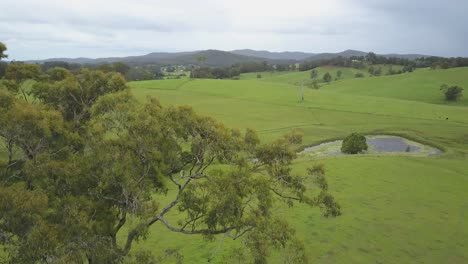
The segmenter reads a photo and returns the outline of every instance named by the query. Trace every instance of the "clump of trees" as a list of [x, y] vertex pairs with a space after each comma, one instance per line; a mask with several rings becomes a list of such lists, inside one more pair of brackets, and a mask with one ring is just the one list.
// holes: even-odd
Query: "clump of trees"
[[352, 133], [345, 138], [342, 143], [341, 151], [342, 153], [351, 154], [356, 154], [361, 153], [367, 150], [369, 148], [368, 147], [365, 136], [358, 133]]
[[409, 66], [412, 68], [416, 67], [417, 61], [408, 59], [391, 57], [379, 56], [372, 52], [370, 52], [365, 56], [357, 56], [345, 57], [339, 56], [334, 58], [315, 61], [308, 61], [304, 62], [299, 65], [299, 71], [305, 71], [310, 70], [322, 66], [326, 66], [349, 67], [359, 69], [364, 69], [367, 65], [382, 64]]
[[315, 81], [318, 77], [318, 73], [316, 69], [312, 69], [310, 73], [310, 78]]
[[264, 61], [265, 62], [256, 62], [240, 63], [232, 65], [233, 68], [238, 68], [240, 73], [260, 72], [269, 71], [273, 71], [275, 70], [273, 66]]
[[250, 62], [248, 63], [240, 63], [225, 67], [193, 67], [191, 73], [191, 78], [219, 79], [237, 79], [243, 73], [247, 73], [272, 71], [282, 71], [295, 70], [295, 64], [280, 64], [272, 65], [265, 62]]
[[341, 79], [342, 75], [342, 71], [340, 70], [339, 69], [336, 73], [336, 77], [337, 79]]
[[374, 65], [378, 64], [387, 65], [399, 65], [403, 66], [402, 71], [395, 71], [391, 74], [399, 74], [407, 72], [411, 72], [416, 68], [426, 68], [437, 69], [435, 68], [445, 69], [457, 67], [468, 67], [468, 58], [459, 57], [453, 58], [435, 57], [435, 56], [410, 59], [380, 56], [370, 51], [366, 56], [357, 56], [345, 57], [339, 56], [334, 58], [315, 61], [308, 61], [304, 62], [299, 65], [299, 71], [306, 71], [322, 66], [326, 66], [328, 65], [340, 67], [350, 67], [358, 69], [363, 69], [368, 65]]
[[332, 81], [332, 77], [330, 73], [328, 72], [326, 72], [323, 77], [323, 80], [328, 83]]
[[449, 86], [446, 84], [442, 84], [444, 85], [441, 85], [440, 89], [444, 95], [446, 100], [449, 101], [456, 101], [460, 99], [463, 95], [463, 88], [459, 86]]
[[356, 78], [363, 78], [364, 76], [364, 74], [362, 73], [357, 73], [353, 76]]
[[[262, 143], [255, 131], [249, 129], [244, 132], [228, 128], [212, 118], [200, 115], [187, 106], [162, 106], [154, 97], [140, 103], [132, 95], [121, 73], [84, 69], [74, 73], [64, 68], [54, 68], [46, 72], [33, 70], [33, 66], [9, 64], [7, 79], [0, 82], [0, 138], [6, 158], [0, 159], [0, 246], [5, 250], [7, 263], [35, 263], [44, 262], [67, 263], [119, 263], [127, 261], [155, 263], [158, 257], [147, 251], [139, 251], [133, 248], [133, 243], [151, 236], [150, 227], [159, 222], [172, 232], [188, 235], [201, 235], [210, 241], [220, 236], [233, 239], [242, 239], [249, 262], [266, 263], [272, 248], [287, 252], [293, 263], [307, 263], [305, 249], [284, 217], [276, 214], [275, 203], [301, 203], [320, 208], [325, 216], [332, 217], [340, 214], [340, 206], [329, 193], [323, 166], [310, 167], [304, 175], [293, 173], [290, 166], [296, 155], [294, 147], [302, 141], [302, 135], [298, 130], [272, 142]], [[38, 80], [31, 91], [25, 91], [26, 98], [18, 88], [26, 77]], [[181, 257], [172, 248], [166, 254]], [[174, 221], [168, 214], [177, 214], [179, 221]]]
[[70, 63], [63, 61], [47, 61], [40, 65], [43, 71], [46, 72], [49, 70], [57, 67], [64, 68], [70, 71], [75, 72], [79, 70], [83, 67], [81, 64], [75, 63]]
[[213, 79], [224, 79], [236, 77], [240, 76], [240, 73], [239, 68], [233, 67], [212, 68], [206, 67], [202, 67], [200, 68], [196, 68], [192, 69], [190, 76], [190, 78], [194, 78]]
[[378, 67], [370, 66], [368, 70], [368, 71], [371, 77], [372, 76], [380, 76], [382, 72], [382, 71], [381, 67]]
[[468, 58], [460, 57], [449, 58], [439, 57], [435, 57], [434, 56], [430, 57], [420, 58], [416, 60], [417, 65], [423, 67], [429, 67], [432, 69], [446, 69], [460, 67], [467, 67], [468, 65]]

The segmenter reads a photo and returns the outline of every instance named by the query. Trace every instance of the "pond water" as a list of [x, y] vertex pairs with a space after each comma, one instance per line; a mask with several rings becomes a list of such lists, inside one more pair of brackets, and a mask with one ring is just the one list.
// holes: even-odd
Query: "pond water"
[[[374, 148], [375, 151], [380, 152], [412, 152], [417, 151], [421, 148], [420, 147], [412, 145], [406, 142], [402, 138], [396, 137], [381, 137], [377, 138], [369, 138], [367, 139], [367, 143], [369, 147]], [[409, 151], [406, 151], [408, 147], [409, 147]]]
[[[431, 156], [443, 153], [439, 149], [413, 141], [407, 139], [402, 137], [385, 135], [377, 135], [375, 136], [366, 136], [368, 146], [368, 150], [365, 154], [392, 154], [403, 155], [426, 156]], [[326, 142], [318, 145], [305, 148], [304, 150], [297, 154], [305, 154], [322, 156], [329, 155], [342, 155], [341, 150], [342, 140], [336, 140], [334, 141]]]

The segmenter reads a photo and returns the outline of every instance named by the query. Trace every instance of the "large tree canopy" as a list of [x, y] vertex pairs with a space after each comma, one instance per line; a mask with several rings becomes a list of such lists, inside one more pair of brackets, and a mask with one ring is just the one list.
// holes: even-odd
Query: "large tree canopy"
[[[222, 236], [243, 240], [251, 262], [265, 263], [271, 248], [282, 248], [294, 253], [291, 259], [298, 264], [306, 262], [303, 246], [294, 237], [294, 232], [285, 219], [279, 218], [273, 209], [277, 201], [291, 205], [298, 202], [321, 208], [325, 216], [335, 216], [341, 214], [339, 206], [328, 192], [324, 169], [320, 166], [311, 167], [305, 175], [294, 174], [290, 166], [296, 155], [292, 145], [300, 142], [302, 134], [295, 132], [263, 145], [254, 131], [249, 129], [244, 133], [226, 127], [212, 118], [196, 114], [190, 107], [164, 107], [153, 97], [141, 103], [132, 96], [120, 73], [83, 70], [75, 75], [62, 68], [55, 68], [40, 78], [28, 95], [31, 100], [27, 101], [16, 91], [0, 85], [0, 137], [6, 158], [0, 158], [0, 244], [7, 252], [9, 261], [16, 263], [46, 262], [51, 263], [106, 263], [129, 262], [143, 258], [149, 260], [152, 256], [132, 249], [135, 242], [148, 237], [149, 227], [158, 222], [171, 231], [189, 235], [201, 235], [208, 239]], [[177, 222], [170, 214], [178, 214]]]

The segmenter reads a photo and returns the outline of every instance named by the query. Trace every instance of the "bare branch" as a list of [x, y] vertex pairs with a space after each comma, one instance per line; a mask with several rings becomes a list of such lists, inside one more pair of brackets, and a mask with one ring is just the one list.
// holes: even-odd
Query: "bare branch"
[[297, 197], [294, 197], [286, 195], [283, 194], [279, 192], [273, 188], [270, 188], [270, 190], [278, 196], [284, 199], [294, 200], [298, 201], [302, 201], [303, 200]]

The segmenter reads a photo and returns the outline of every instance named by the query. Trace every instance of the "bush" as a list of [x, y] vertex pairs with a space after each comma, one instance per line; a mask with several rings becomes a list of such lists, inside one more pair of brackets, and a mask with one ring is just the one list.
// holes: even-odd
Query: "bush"
[[302, 142], [304, 133], [303, 133], [301, 129], [294, 128], [290, 133], [289, 133], [283, 136], [290, 144], [301, 144]]
[[462, 97], [463, 88], [458, 86], [449, 86], [445, 84], [443, 84], [440, 89], [444, 94], [447, 101], [457, 101], [458, 99]]
[[354, 154], [361, 153], [367, 150], [369, 148], [368, 147], [365, 136], [362, 135], [357, 133], [352, 133], [352, 134], [348, 136], [344, 139], [342, 144], [341, 151], [343, 153], [350, 154]]
[[328, 72], [324, 74], [323, 79], [324, 81], [328, 83], [332, 81], [332, 77], [329, 72]]
[[309, 88], [319, 89], [321, 87], [317, 84], [319, 83], [315, 80], [313, 81], [312, 82], [307, 84]]
[[405, 150], [405, 152], [411, 152], [411, 148], [408, 144]]
[[354, 77], [357, 78], [363, 78], [364, 76], [364, 74], [362, 73], [356, 73]]

